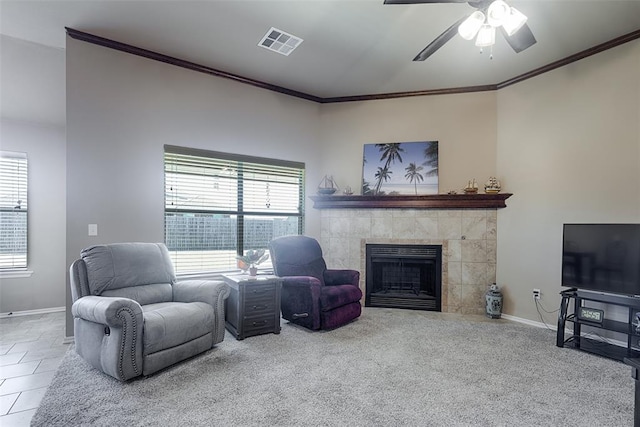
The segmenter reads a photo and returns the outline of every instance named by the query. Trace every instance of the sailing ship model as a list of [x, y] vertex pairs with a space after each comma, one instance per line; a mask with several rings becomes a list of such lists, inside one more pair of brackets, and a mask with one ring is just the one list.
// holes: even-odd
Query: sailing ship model
[[478, 186], [475, 178], [472, 180], [468, 181], [468, 182], [467, 186], [463, 189], [464, 193], [469, 194], [474, 194], [478, 192]]
[[484, 190], [486, 194], [496, 194], [500, 192], [501, 188], [500, 182], [494, 177], [490, 177], [488, 181], [485, 183]]
[[336, 192], [338, 188], [332, 176], [325, 175], [322, 180], [318, 186], [317, 190], [318, 194], [323, 195], [331, 195]]

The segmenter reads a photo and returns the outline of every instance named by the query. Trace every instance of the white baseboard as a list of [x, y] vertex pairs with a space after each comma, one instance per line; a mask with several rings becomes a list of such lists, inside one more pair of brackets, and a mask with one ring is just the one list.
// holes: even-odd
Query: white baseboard
[[502, 314], [501, 317], [507, 320], [525, 324], [532, 326], [541, 328], [550, 329], [557, 331], [557, 325], [553, 324], [545, 324], [541, 322], [535, 321], [514, 316], [505, 314]]
[[[536, 327], [540, 328], [554, 330], [552, 331], [557, 331], [557, 324], [555, 323], [552, 324], [535, 321], [514, 316], [505, 314], [502, 314], [501, 317], [507, 320], [525, 324]], [[572, 334], [574, 332], [570, 329], [565, 327], [565, 334], [568, 335]]]
[[14, 312], [0, 313], [0, 318], [16, 317], [21, 316], [25, 316], [42, 314], [46, 314], [60, 312], [64, 312], [66, 309], [66, 307], [54, 307], [50, 308], [32, 310], [18, 311]]

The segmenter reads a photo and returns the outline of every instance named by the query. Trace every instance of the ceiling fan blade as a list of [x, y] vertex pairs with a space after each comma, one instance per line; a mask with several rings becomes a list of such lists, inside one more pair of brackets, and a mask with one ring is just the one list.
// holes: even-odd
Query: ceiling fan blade
[[466, 16], [461, 19], [452, 25], [441, 34], [437, 37], [418, 54], [412, 61], [423, 61], [433, 54], [439, 49], [447, 42], [457, 34], [458, 26], [467, 18]]
[[524, 26], [511, 36], [507, 34], [503, 27], [500, 27], [502, 33], [506, 40], [516, 53], [518, 53], [526, 49], [536, 43], [537, 41], [534, 36], [527, 24], [524, 24]]
[[437, 3], [467, 3], [467, 0], [384, 0], [384, 4], [398, 4], [403, 5], [410, 4], [414, 4]]

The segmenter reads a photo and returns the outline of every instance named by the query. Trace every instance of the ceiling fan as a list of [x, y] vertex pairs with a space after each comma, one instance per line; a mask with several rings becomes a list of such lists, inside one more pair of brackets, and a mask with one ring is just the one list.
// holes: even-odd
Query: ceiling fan
[[[508, 6], [504, 1], [484, 0], [467, 1], [463, 0], [384, 0], [384, 4], [399, 5], [430, 3], [467, 3], [477, 10], [467, 16], [463, 17], [448, 28], [428, 45], [415, 57], [412, 61], [423, 61], [432, 55], [459, 32], [465, 39], [472, 40], [477, 34], [476, 45], [481, 47], [494, 45], [495, 29], [498, 28], [508, 43], [516, 53], [523, 51], [537, 42], [526, 22], [526, 17], [516, 10]], [[502, 25], [502, 22], [492, 21], [492, 15], [496, 15], [496, 13], [520, 14], [518, 26]]]

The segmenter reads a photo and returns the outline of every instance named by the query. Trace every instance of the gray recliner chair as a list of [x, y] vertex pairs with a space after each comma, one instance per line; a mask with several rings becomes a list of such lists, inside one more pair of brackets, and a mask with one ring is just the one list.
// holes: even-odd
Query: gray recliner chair
[[229, 294], [229, 288], [224, 282], [208, 280], [189, 280], [177, 281], [167, 248], [163, 243], [119, 243], [89, 247], [82, 250], [80, 259], [73, 262], [70, 268], [70, 279], [73, 302], [72, 309], [74, 320], [75, 347], [78, 354], [94, 367], [111, 376], [123, 381], [142, 375], [146, 376], [166, 367], [210, 349], [223, 340], [225, 331], [225, 300]]

